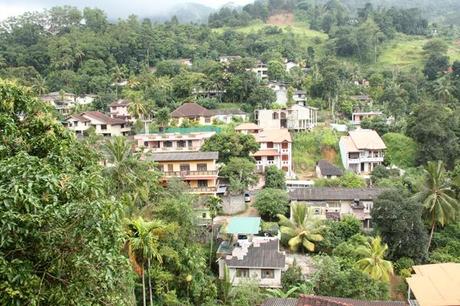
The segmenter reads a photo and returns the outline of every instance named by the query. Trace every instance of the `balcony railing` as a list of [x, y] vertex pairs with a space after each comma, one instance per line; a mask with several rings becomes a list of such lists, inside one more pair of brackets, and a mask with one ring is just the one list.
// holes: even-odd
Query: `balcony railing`
[[217, 176], [218, 172], [217, 170], [199, 171], [193, 171], [186, 170], [182, 171], [167, 171], [163, 172], [165, 176], [173, 176], [177, 177], [194, 176]]
[[217, 192], [217, 187], [190, 187], [190, 190], [195, 193], [202, 193], [213, 192]]

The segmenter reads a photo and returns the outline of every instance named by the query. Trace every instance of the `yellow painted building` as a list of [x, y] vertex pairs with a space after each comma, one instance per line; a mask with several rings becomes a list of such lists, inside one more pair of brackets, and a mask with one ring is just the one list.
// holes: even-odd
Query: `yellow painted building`
[[189, 185], [192, 193], [201, 194], [216, 194], [217, 190], [218, 172], [217, 164], [218, 152], [171, 152], [166, 153], [154, 153], [147, 158], [156, 162], [160, 171], [163, 172], [163, 179], [166, 183], [168, 179], [176, 177], [179, 178]]

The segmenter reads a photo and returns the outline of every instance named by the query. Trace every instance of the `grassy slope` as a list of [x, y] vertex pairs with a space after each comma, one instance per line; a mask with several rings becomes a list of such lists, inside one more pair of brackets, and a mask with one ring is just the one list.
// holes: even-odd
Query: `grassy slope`
[[[414, 66], [420, 68], [423, 66], [424, 61], [423, 46], [430, 39], [422, 37], [412, 37], [403, 35], [397, 38], [387, 43], [386, 43], [380, 56], [377, 65], [380, 67], [397, 66], [403, 69]], [[449, 46], [448, 55], [451, 61], [460, 60], [460, 43], [453, 41], [448, 42]]]
[[[275, 25], [283, 29], [283, 33], [290, 32], [294, 34], [299, 36], [304, 39], [310, 40], [316, 37], [318, 37], [324, 40], [328, 38], [327, 34], [309, 29], [305, 24], [301, 23], [295, 23], [292, 25]], [[270, 27], [272, 25], [268, 25], [261, 22], [254, 22], [254, 23], [244, 27], [230, 28], [227, 27], [215, 29], [213, 30], [218, 33], [222, 33], [227, 30], [233, 30], [242, 33], [248, 34], [252, 33], [256, 33], [266, 27]]]

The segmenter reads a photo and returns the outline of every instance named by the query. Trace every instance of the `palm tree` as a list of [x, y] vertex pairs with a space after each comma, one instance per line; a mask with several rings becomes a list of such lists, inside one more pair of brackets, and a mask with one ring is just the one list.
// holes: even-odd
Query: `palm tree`
[[38, 96], [45, 94], [48, 90], [46, 83], [46, 78], [43, 77], [39, 74], [33, 81], [32, 89]]
[[205, 205], [208, 208], [211, 219], [211, 231], [210, 248], [210, 252], [209, 265], [211, 268], [212, 258], [213, 247], [214, 233], [214, 219], [217, 215], [222, 209], [222, 200], [220, 197], [216, 196], [211, 196], [206, 200]]
[[295, 286], [286, 291], [285, 293], [282, 289], [277, 288], [275, 289], [266, 289], [266, 295], [267, 297], [282, 298], [284, 299], [293, 297], [295, 293], [299, 290], [299, 287]]
[[162, 108], [156, 113], [155, 120], [156, 124], [159, 126], [160, 132], [163, 132], [165, 127], [167, 127], [169, 123], [170, 119], [170, 113], [168, 109], [166, 108]]
[[428, 246], [429, 250], [436, 225], [438, 224], [443, 226], [456, 219], [460, 209], [459, 201], [456, 198], [448, 179], [443, 162], [441, 161], [433, 162], [428, 162], [428, 164], [424, 170], [425, 174], [425, 179], [421, 190], [414, 197], [423, 204], [424, 210], [424, 218], [431, 224], [431, 229]]
[[118, 100], [118, 95], [119, 85], [118, 85], [123, 79], [125, 75], [125, 74], [122, 68], [118, 65], [116, 65], [112, 70], [111, 78], [112, 80], [115, 84], [116, 93], [116, 97]]
[[159, 241], [161, 237], [165, 235], [167, 231], [165, 226], [160, 220], [146, 221], [141, 217], [138, 218], [127, 222], [127, 228], [126, 232], [127, 236], [126, 244], [128, 252], [128, 256], [133, 268], [138, 275], [142, 277], [143, 297], [143, 305], [146, 306], [145, 271], [145, 267], [147, 271], [148, 280], [150, 305], [153, 305], [153, 299], [151, 279], [149, 271], [151, 266], [151, 260], [155, 260], [158, 264], [162, 264], [163, 260], [161, 255]]
[[288, 243], [292, 251], [296, 251], [302, 247], [311, 252], [315, 251], [315, 246], [314, 242], [318, 242], [323, 240], [323, 236], [319, 232], [321, 228], [319, 227], [317, 222], [312, 217], [311, 209], [305, 205], [296, 203], [292, 205], [292, 212], [291, 217], [292, 221], [280, 214], [278, 215], [281, 233], [286, 235], [290, 238]]
[[436, 97], [441, 100], [445, 103], [448, 103], [451, 98], [452, 98], [453, 94], [452, 94], [455, 90], [455, 89], [451, 82], [449, 78], [445, 77], [443, 77], [436, 80], [434, 86], [433, 90]]
[[390, 277], [393, 273], [393, 266], [391, 262], [384, 259], [385, 254], [388, 249], [388, 244], [382, 244], [381, 236], [376, 236], [378, 237], [373, 238], [357, 248], [356, 251], [362, 258], [356, 262], [356, 267], [373, 278], [373, 279], [382, 281], [389, 282]]
[[105, 170], [114, 183], [114, 184], [118, 189], [118, 194], [123, 193], [127, 188], [135, 183], [136, 177], [132, 166], [135, 161], [137, 161], [137, 157], [134, 153], [131, 145], [124, 136], [119, 136], [117, 137], [113, 137], [104, 144], [102, 149], [105, 154], [105, 158], [108, 164]]

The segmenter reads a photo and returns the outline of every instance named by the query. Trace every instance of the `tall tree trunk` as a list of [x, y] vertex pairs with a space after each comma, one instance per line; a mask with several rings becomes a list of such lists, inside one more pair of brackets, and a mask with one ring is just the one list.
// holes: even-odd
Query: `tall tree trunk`
[[429, 251], [431, 244], [435, 228], [436, 222], [434, 221], [433, 220], [431, 230], [428, 243], [427, 251]]
[[211, 270], [212, 260], [213, 244], [214, 235], [213, 234], [213, 219], [215, 218], [211, 218], [211, 236], [210, 245], [209, 266]]
[[143, 269], [142, 272], [142, 280], [143, 302], [143, 306], [146, 306], [146, 297], [145, 278], [145, 274]]
[[153, 306], [153, 299], [152, 288], [150, 272], [150, 257], [148, 260], [147, 274], [148, 272], [148, 280], [149, 292], [150, 306]]

